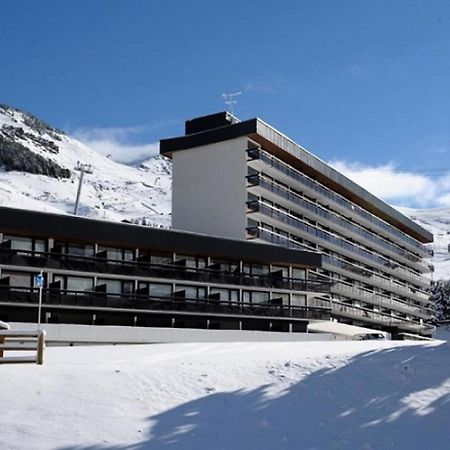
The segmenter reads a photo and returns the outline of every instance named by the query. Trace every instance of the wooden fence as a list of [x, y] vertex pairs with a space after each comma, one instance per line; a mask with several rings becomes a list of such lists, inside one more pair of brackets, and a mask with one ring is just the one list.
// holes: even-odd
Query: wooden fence
[[[28, 331], [0, 330], [0, 364], [34, 363], [41, 365], [43, 364], [45, 343], [45, 330]], [[30, 357], [29, 355], [23, 356], [6, 356], [8, 352], [35, 352]]]

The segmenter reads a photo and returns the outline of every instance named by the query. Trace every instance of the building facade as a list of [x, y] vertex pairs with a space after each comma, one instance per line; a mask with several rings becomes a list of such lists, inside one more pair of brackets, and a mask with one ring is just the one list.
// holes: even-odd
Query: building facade
[[0, 320], [8, 322], [37, 322], [39, 290], [35, 285], [34, 277], [42, 272], [43, 277], [41, 322], [46, 323], [68, 323], [73, 324], [249, 330], [292, 332], [305, 332], [310, 320], [327, 320], [330, 316], [329, 303], [318, 300], [330, 289], [329, 282], [318, 279], [314, 270], [322, 264], [320, 255], [313, 252], [283, 248], [276, 246], [149, 227], [0, 207]]
[[310, 306], [316, 301], [322, 305], [326, 296], [334, 317], [342, 322], [390, 331], [430, 335], [433, 328], [426, 323], [432, 318], [428, 291], [432, 267], [427, 260], [431, 255], [425, 244], [432, 242], [434, 236], [411, 220], [359, 186], [259, 118], [241, 122], [226, 112], [186, 121], [185, 135], [160, 141], [160, 152], [173, 160], [173, 228], [236, 239], [270, 243], [293, 249], [321, 253], [322, 265], [309, 272], [318, 277], [325, 277], [331, 284], [330, 292], [316, 300], [311, 299]]

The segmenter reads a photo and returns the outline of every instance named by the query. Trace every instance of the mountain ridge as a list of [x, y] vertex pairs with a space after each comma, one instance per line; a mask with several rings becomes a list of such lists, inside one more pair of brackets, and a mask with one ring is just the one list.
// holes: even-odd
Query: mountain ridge
[[165, 227], [170, 226], [171, 180], [171, 163], [165, 157], [157, 156], [148, 158], [133, 166], [116, 162], [98, 153], [79, 141], [32, 115], [10, 106], [0, 105], [0, 205], [68, 214], [73, 213], [79, 174], [74, 168], [80, 163], [91, 164], [92, 174], [85, 173], [79, 209], [81, 215], [88, 217]]

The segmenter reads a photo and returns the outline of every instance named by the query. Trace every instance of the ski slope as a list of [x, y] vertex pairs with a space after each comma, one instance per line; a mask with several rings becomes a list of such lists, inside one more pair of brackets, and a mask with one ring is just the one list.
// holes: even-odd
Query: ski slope
[[[60, 179], [18, 171], [7, 171], [0, 169], [0, 205], [19, 208], [69, 214], [73, 213], [80, 172], [74, 170], [78, 162], [91, 165], [92, 173], [85, 174], [80, 203], [79, 214], [88, 217], [118, 221], [125, 220], [157, 226], [170, 226], [171, 198], [171, 163], [164, 157], [150, 157], [136, 167], [122, 164], [100, 154], [73, 138], [57, 130], [34, 129], [29, 123], [27, 114], [16, 110], [0, 109], [0, 133], [6, 133], [7, 126], [23, 130], [24, 136], [15, 136], [15, 142], [21, 144], [36, 154], [53, 161], [62, 167], [70, 170], [72, 174], [69, 179]], [[51, 142], [59, 148], [59, 153], [52, 152], [45, 146], [37, 144], [30, 136]]]
[[48, 348], [44, 366], [4, 366], [0, 368], [0, 403], [3, 407], [0, 423], [0, 449], [5, 450], [48, 450], [52, 449], [79, 450], [279, 450], [368, 450], [417, 449], [448, 450], [450, 409], [450, 346], [439, 341], [423, 344], [392, 342], [349, 342], [254, 343], [169, 344], [133, 346]]

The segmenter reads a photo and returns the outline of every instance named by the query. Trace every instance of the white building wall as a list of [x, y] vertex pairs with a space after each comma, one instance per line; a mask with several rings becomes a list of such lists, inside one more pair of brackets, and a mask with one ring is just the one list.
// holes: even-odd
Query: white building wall
[[247, 168], [246, 159], [247, 137], [241, 137], [235, 139], [173, 153], [172, 228], [177, 229], [239, 239], [245, 239], [246, 218], [246, 182]]

